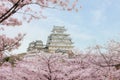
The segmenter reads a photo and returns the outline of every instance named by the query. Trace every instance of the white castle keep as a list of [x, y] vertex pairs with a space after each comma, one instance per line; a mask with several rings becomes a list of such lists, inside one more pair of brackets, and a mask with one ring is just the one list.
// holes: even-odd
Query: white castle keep
[[60, 52], [65, 53], [67, 51], [72, 50], [74, 46], [73, 45], [72, 39], [70, 38], [70, 34], [68, 34], [67, 35], [66, 30], [64, 26], [54, 26], [51, 33], [48, 37], [46, 45], [43, 45], [43, 42], [40, 40], [36, 40], [35, 42], [31, 42], [29, 45], [28, 50], [27, 48], [28, 53], [29, 51], [33, 52], [46, 51], [44, 52], [55, 53]]

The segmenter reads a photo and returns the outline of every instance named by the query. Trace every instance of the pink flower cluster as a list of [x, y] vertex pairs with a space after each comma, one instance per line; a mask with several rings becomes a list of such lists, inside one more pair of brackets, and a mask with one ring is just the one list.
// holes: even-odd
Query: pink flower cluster
[[[0, 68], [0, 80], [119, 80], [120, 78], [120, 69], [116, 69], [115, 66], [110, 65], [112, 66], [107, 65], [106, 61], [103, 58], [103, 56], [101, 56], [94, 54], [80, 54], [72, 58], [68, 58], [63, 55], [57, 54], [46, 55], [40, 54], [34, 54], [35, 55], [33, 56], [29, 56], [33, 54], [29, 53], [26, 55], [25, 55], [22, 61], [17, 61], [17, 65], [16, 63], [15, 67], [11, 67], [9, 63], [4, 63]], [[107, 58], [110, 57], [112, 61], [113, 59], [109, 56], [105, 57]], [[120, 57], [119, 53], [118, 56]], [[117, 56], [116, 59], [118, 59]], [[43, 53], [46, 54], [48, 53]], [[101, 66], [102, 65], [104, 66]]]
[[[42, 15], [42, 10], [46, 8], [52, 9], [65, 10], [71, 11], [72, 10], [77, 10], [76, 6], [78, 1], [79, 0], [73, 0], [73, 2], [72, 2], [69, 0], [0, 0], [0, 23], [3, 25], [8, 25], [6, 26], [10, 25], [14, 26], [17, 25], [21, 25], [23, 20], [25, 19], [22, 20], [18, 17], [14, 17], [17, 15], [22, 15], [23, 18], [26, 18], [27, 23], [28, 22], [32, 20], [33, 19], [37, 19], [44, 18], [43, 14], [44, 15], [43, 13]], [[38, 9], [33, 7], [32, 8], [32, 4], [34, 6], [34, 5], [38, 5], [39, 6]], [[38, 10], [36, 12], [35, 8], [36, 9]], [[36, 7], [38, 6], [35, 6]]]
[[23, 39], [24, 35], [20, 34], [17, 34], [19, 35], [14, 38], [7, 37], [7, 36], [3, 34], [1, 35], [0, 36], [0, 56], [1, 54], [0, 59], [5, 52], [9, 52], [13, 50], [18, 48], [20, 45], [21, 43], [19, 42]]

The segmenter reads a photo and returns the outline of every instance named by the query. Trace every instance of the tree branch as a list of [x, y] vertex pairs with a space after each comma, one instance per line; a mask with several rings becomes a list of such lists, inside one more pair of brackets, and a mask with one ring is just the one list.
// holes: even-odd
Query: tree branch
[[15, 13], [17, 8], [18, 8], [20, 1], [24, 1], [22, 0], [18, 0], [9, 10], [0, 17], [0, 23], [1, 23], [5, 20], [10, 16]]

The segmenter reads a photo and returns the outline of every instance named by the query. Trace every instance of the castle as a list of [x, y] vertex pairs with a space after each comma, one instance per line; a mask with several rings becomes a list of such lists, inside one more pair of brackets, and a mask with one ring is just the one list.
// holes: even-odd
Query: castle
[[70, 34], [68, 34], [67, 35], [66, 30], [64, 26], [54, 26], [51, 33], [48, 37], [46, 45], [43, 45], [43, 42], [41, 40], [37, 40], [30, 43], [28, 48], [27, 51], [30, 52], [38, 52], [42, 51], [52, 53], [56, 53], [60, 52], [65, 53], [70, 50], [72, 50], [74, 46], [73, 47], [73, 43], [70, 37]]

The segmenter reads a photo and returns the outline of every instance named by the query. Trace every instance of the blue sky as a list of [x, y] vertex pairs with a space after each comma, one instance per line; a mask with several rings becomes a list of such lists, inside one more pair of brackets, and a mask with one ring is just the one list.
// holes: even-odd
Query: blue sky
[[47, 15], [47, 19], [45, 19], [35, 20], [30, 23], [28, 23], [24, 22], [21, 26], [13, 28], [14, 27], [7, 27], [7, 29], [3, 32], [6, 34], [11, 37], [15, 36], [18, 32], [25, 33], [27, 34], [22, 42], [22, 43], [21, 47], [17, 50], [14, 52], [19, 53], [24, 52], [27, 50], [28, 44], [32, 41], [38, 40], [42, 40], [44, 43], [45, 45], [48, 36], [51, 32], [52, 29], [54, 25], [61, 26], [65, 26], [66, 30], [67, 28], [67, 33], [69, 33], [74, 43], [75, 48], [82, 50], [90, 46], [92, 46], [98, 44], [104, 44], [111, 39], [120, 40], [120, 5], [120, 0], [79, 0], [79, 4], [83, 6], [82, 7], [79, 11], [79, 12], [72, 11], [72, 12], [58, 10], [50, 9], [45, 9], [43, 13], [46, 17]]

